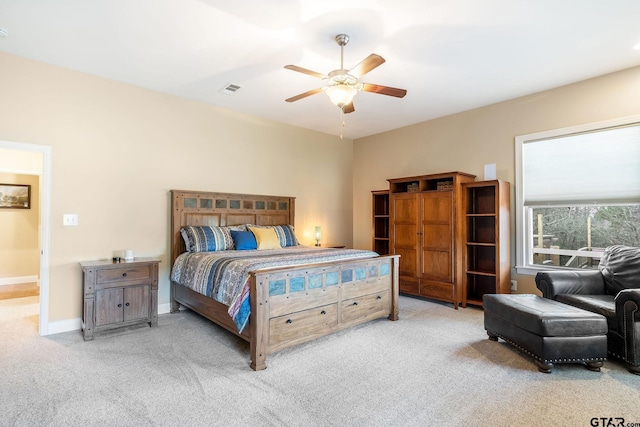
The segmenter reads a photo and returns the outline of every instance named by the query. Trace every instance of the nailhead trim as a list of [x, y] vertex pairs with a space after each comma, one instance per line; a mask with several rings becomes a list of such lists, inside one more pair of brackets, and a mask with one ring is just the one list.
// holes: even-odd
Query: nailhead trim
[[543, 359], [525, 349], [516, 343], [506, 338], [500, 334], [491, 331], [487, 331], [493, 335], [501, 338], [505, 341], [527, 354], [531, 356], [535, 359], [541, 361], [545, 363], [572, 363], [581, 362], [606, 361], [607, 357], [601, 358], [596, 357], [592, 358], [575, 358], [553, 359], [549, 360]]

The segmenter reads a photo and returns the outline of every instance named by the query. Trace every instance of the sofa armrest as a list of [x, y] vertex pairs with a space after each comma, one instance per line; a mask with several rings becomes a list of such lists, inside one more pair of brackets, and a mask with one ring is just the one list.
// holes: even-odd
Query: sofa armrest
[[[640, 289], [626, 289], [619, 292], [615, 298], [616, 312], [618, 319], [624, 318], [634, 322], [640, 322]], [[624, 329], [618, 329], [621, 331]]]
[[605, 284], [602, 274], [597, 270], [581, 270], [579, 271], [552, 271], [538, 272], [535, 277], [535, 281], [538, 289], [542, 292], [543, 297], [555, 300], [557, 295], [564, 294], [576, 294], [599, 295], [606, 294]]
[[625, 360], [632, 368], [634, 373], [640, 374], [640, 289], [624, 289], [619, 292], [615, 299], [617, 324], [619, 334], [624, 337], [625, 347]]

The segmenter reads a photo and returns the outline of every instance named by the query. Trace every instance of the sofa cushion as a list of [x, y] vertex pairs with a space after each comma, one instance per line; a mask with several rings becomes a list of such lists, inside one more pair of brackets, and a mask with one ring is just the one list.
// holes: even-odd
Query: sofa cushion
[[624, 289], [635, 289], [640, 288], [640, 248], [618, 245], [614, 245], [606, 248], [602, 256], [598, 267], [603, 276], [606, 288], [608, 293], [614, 296]]
[[617, 325], [615, 305], [615, 300], [613, 295], [591, 295], [569, 294], [561, 294], [556, 296], [556, 301], [560, 302], [595, 313], [602, 315], [607, 319], [608, 328], [613, 331], [617, 330]]

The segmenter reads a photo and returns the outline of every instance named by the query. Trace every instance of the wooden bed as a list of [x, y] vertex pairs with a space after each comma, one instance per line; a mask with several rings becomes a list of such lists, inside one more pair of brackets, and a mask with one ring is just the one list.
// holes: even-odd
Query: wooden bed
[[[227, 306], [171, 280], [170, 300], [172, 313], [178, 311], [181, 305], [196, 312], [249, 342], [252, 370], [266, 369], [266, 355], [358, 324], [386, 316], [391, 320], [398, 320], [398, 256], [394, 255], [265, 270], [252, 272], [250, 278], [250, 301], [251, 313], [248, 327], [240, 334], [227, 310]], [[171, 190], [171, 259], [172, 265], [177, 257], [185, 251], [185, 245], [179, 230], [186, 225], [226, 226], [247, 224], [266, 225], [294, 224], [295, 198], [287, 197]], [[273, 281], [284, 281], [286, 285], [284, 294], [269, 297], [269, 284]], [[295, 277], [298, 283], [304, 277], [305, 291], [290, 292], [289, 280]], [[308, 289], [309, 279], [312, 275], [315, 281], [322, 277], [322, 288]], [[326, 286], [327, 277], [340, 280], [336, 286]]]

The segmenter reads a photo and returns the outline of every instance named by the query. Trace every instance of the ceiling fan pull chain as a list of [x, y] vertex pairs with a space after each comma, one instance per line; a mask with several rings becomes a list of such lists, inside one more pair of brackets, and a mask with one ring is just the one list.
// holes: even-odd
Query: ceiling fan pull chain
[[343, 140], [343, 130], [345, 126], [344, 113], [344, 112], [343, 108], [340, 108], [340, 119], [341, 123], [340, 130], [340, 139]]

